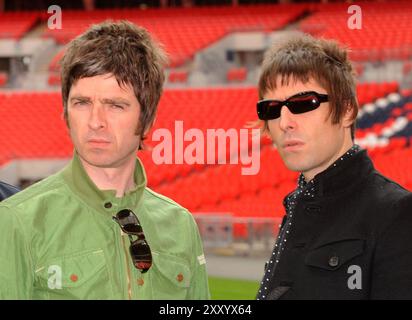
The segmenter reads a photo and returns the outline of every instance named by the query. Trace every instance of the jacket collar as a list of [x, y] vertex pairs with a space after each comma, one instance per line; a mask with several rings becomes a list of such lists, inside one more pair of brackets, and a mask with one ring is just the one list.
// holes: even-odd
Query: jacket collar
[[118, 198], [115, 190], [100, 190], [89, 177], [84, 168], [76, 151], [73, 158], [63, 171], [63, 177], [69, 188], [87, 204], [103, 214], [112, 216], [120, 210], [126, 208], [136, 210], [140, 205], [146, 185], [146, 176], [143, 165], [137, 157], [136, 160], [136, 165], [134, 173], [135, 188], [129, 191], [122, 197]]
[[[329, 197], [345, 191], [347, 189], [353, 187], [364, 180], [374, 169], [373, 163], [367, 154], [367, 150], [360, 150], [355, 154], [334, 166], [336, 162], [322, 172], [316, 175], [313, 180], [314, 190], [315, 195], [313, 200], [319, 200], [320, 197]], [[307, 201], [311, 197], [306, 197]]]

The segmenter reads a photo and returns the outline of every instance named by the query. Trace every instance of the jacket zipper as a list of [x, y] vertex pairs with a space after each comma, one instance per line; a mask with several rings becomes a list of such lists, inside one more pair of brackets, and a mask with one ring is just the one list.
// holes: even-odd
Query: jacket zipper
[[128, 295], [128, 299], [131, 300], [132, 298], [131, 278], [131, 273], [128, 261], [128, 253], [125, 242], [124, 238], [123, 233], [121, 233], [122, 243], [125, 255], [126, 269], [127, 281]]

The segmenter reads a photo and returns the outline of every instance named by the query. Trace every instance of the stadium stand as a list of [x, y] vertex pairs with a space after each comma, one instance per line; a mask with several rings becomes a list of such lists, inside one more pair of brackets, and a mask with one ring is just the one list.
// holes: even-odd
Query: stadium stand
[[176, 82], [185, 83], [187, 80], [188, 76], [188, 72], [186, 71], [171, 71], [168, 78], [170, 83], [178, 83]]
[[348, 26], [348, 5], [339, 3], [329, 4], [313, 4], [309, 9], [314, 13], [304, 19], [300, 23], [301, 30], [314, 34], [317, 36], [334, 39], [348, 46], [352, 50], [351, 59], [358, 61], [382, 61], [385, 59], [398, 59], [405, 60], [411, 58], [412, 54], [412, 34], [404, 31], [412, 29], [412, 21], [410, 18], [412, 14], [412, 8], [409, 1], [390, 1], [379, 3], [363, 2], [357, 3], [361, 8], [363, 12], [361, 29], [350, 29]]
[[[406, 60], [412, 56], [412, 41], [411, 34], [401, 30], [409, 30], [412, 26], [409, 18], [412, 14], [412, 10], [408, 2], [403, 1], [387, 3], [362, 3], [362, 8], [368, 13], [363, 20], [363, 28], [359, 30], [352, 30], [347, 27], [348, 14], [346, 5], [338, 4], [321, 5], [317, 4], [263, 5], [252, 6], [187, 8], [181, 9], [153, 9], [143, 10], [131, 9], [97, 10], [90, 12], [71, 10], [65, 10], [65, 27], [60, 30], [46, 30], [43, 36], [54, 38], [59, 44], [64, 44], [79, 34], [91, 24], [99, 22], [109, 18], [114, 19], [126, 19], [145, 27], [155, 35], [165, 46], [170, 55], [170, 67], [177, 67], [192, 60], [195, 54], [225, 36], [236, 31], [251, 31], [256, 30], [268, 32], [282, 28], [298, 20], [299, 29], [319, 36], [335, 39], [351, 47], [351, 58], [359, 62], [372, 61], [381, 61], [388, 58]], [[229, 70], [226, 77], [228, 82], [240, 82], [246, 78], [246, 70], [241, 66], [238, 70]], [[169, 82], [174, 83], [185, 83], [187, 78], [180, 72], [172, 73]], [[58, 71], [58, 62], [65, 51], [61, 50], [54, 58], [50, 65], [50, 71]], [[358, 63], [355, 67], [359, 76], [364, 73], [365, 65]], [[407, 61], [404, 70], [405, 74], [409, 72]], [[43, 15], [43, 20], [47, 19], [47, 15]], [[390, 16], [385, 13], [391, 12]]]
[[243, 67], [239, 68], [232, 68], [228, 71], [227, 76], [227, 80], [230, 82], [241, 82], [245, 80], [247, 76], [247, 69]]
[[9, 159], [56, 158], [69, 156], [72, 152], [72, 148], [69, 137], [66, 133], [64, 121], [62, 119], [61, 96], [57, 93], [41, 93], [34, 92], [30, 93], [0, 93], [0, 119], [2, 119], [2, 124], [0, 127], [0, 131], [3, 138], [0, 147], [0, 165]]
[[[66, 43], [86, 29], [90, 24], [97, 23], [107, 19], [126, 19], [145, 27], [157, 37], [165, 46], [170, 55], [171, 66], [177, 66], [191, 59], [195, 53], [228, 34], [235, 31], [244, 31], [253, 30], [272, 31], [280, 28], [299, 17], [304, 11], [307, 5], [287, 5], [283, 6], [263, 5], [264, 6], [216, 7], [190, 8], [178, 9], [149, 9], [144, 11], [135, 9], [127, 10], [97, 10], [89, 12], [70, 10], [65, 11], [65, 27], [60, 30], [46, 30], [44, 36], [53, 38], [60, 44]], [[60, 58], [56, 57], [52, 66]], [[43, 18], [47, 18], [46, 14]]]
[[59, 66], [59, 62], [62, 57], [63, 57], [64, 53], [64, 49], [62, 49], [54, 56], [49, 65], [49, 71], [52, 72], [58, 72], [60, 70]]
[[[236, 216], [270, 217], [283, 215], [282, 204], [283, 196], [294, 188], [297, 175], [285, 168], [277, 152], [266, 142], [262, 139], [260, 170], [258, 174], [249, 176], [241, 175], [242, 163], [221, 165], [207, 164], [156, 164], [153, 160], [153, 149], [160, 142], [152, 140], [154, 131], [160, 127], [174, 133], [177, 140], [176, 121], [181, 121], [182, 129], [198, 128], [207, 137], [207, 130], [218, 128], [225, 130], [232, 128], [241, 129], [250, 121], [255, 120], [255, 106], [257, 95], [255, 88], [166, 90], [160, 104], [158, 118], [146, 144], [153, 148], [139, 154], [149, 174], [149, 186], [160, 193], [171, 197], [193, 212], [204, 212], [211, 211], [232, 212]], [[59, 93], [13, 93], [0, 95], [0, 116], [5, 123], [0, 129], [0, 136], [7, 134], [9, 138], [0, 145], [1, 163], [20, 158], [69, 158], [73, 150], [61, 116], [62, 109]], [[410, 174], [405, 175], [403, 171], [411, 168], [407, 160], [402, 160], [402, 166], [395, 170], [390, 167], [391, 159], [401, 154], [408, 155], [411, 149], [410, 145], [411, 129], [410, 124], [396, 128], [395, 123], [412, 115], [412, 96], [404, 97], [398, 93], [397, 83], [370, 84], [359, 85], [358, 90], [359, 96], [364, 105], [361, 110], [373, 106], [369, 113], [360, 114], [358, 138], [361, 145], [370, 149], [372, 155], [383, 172], [395, 180], [403, 182], [406, 187], [412, 188], [412, 178]], [[229, 139], [226, 143], [227, 160], [229, 160]], [[182, 145], [183, 150], [193, 141], [189, 140]], [[378, 105], [383, 98], [387, 102], [384, 107]], [[381, 138], [385, 141], [380, 145], [374, 142]], [[392, 98], [393, 103], [389, 97], [397, 94], [398, 99]], [[368, 138], [371, 134], [375, 136], [375, 140]]]
[[61, 84], [60, 74], [58, 73], [52, 72], [54, 73], [50, 73], [48, 77], [48, 84], [51, 86], [57, 86]]
[[39, 20], [40, 16], [37, 12], [18, 12], [12, 12], [0, 13], [0, 38], [9, 38], [17, 40], [21, 39]]
[[[65, 159], [70, 157], [73, 150], [62, 115], [61, 96], [57, 91], [60, 84], [59, 61], [64, 53], [64, 45], [92, 24], [108, 19], [126, 19], [145, 27], [163, 43], [170, 55], [171, 63], [168, 71], [168, 84], [172, 89], [166, 89], [161, 100], [155, 126], [149, 134], [147, 150], [138, 153], [147, 170], [149, 186], [160, 193], [170, 197], [195, 213], [200, 212], [204, 214], [229, 213], [235, 217], [280, 218], [284, 213], [282, 198], [296, 187], [297, 174], [287, 170], [269, 140], [263, 137], [260, 143], [260, 172], [256, 175], [241, 175], [243, 164], [215, 164], [220, 159], [229, 160], [233, 153], [230, 149], [229, 139], [224, 142], [225, 150], [212, 156], [214, 163], [192, 164], [161, 164], [154, 162], [154, 153], [162, 140], [153, 138], [156, 131], [160, 128], [172, 133], [171, 147], [176, 150], [176, 139], [184, 140], [181, 147], [184, 151], [192, 142], [191, 138], [183, 139], [179, 130], [198, 129], [204, 138], [209, 130], [244, 129], [249, 122], [256, 120], [255, 107], [258, 96], [255, 87], [243, 86], [246, 79], [253, 79], [254, 70], [229, 60], [222, 68], [223, 80], [216, 88], [208, 88], [209, 82], [198, 88], [190, 88], [190, 79], [198, 61], [194, 58], [196, 54], [234, 32], [259, 31], [267, 35], [275, 30], [298, 29], [323, 37], [336, 39], [351, 48], [357, 74], [368, 79], [358, 84], [357, 93], [361, 108], [358, 116], [356, 142], [368, 150], [378, 170], [412, 191], [412, 89], [412, 32], [412, 8], [407, 0], [378, 3], [362, 2], [363, 18], [361, 31], [347, 28], [347, 4], [306, 4], [203, 7], [163, 9], [118, 9], [86, 11], [65, 9], [63, 30], [43, 30], [40, 36], [56, 40], [55, 48], [46, 62], [47, 82], [53, 92], [32, 92], [0, 91], [0, 138], [0, 166], [6, 166], [17, 159]], [[45, 12], [24, 12], [0, 13], [0, 39], [20, 40], [38, 24], [45, 24], [49, 16]], [[402, 65], [398, 73], [406, 79], [403, 83], [389, 79], [375, 80], [373, 70], [389, 60], [401, 61]], [[245, 226], [236, 225], [234, 232], [237, 237], [247, 237]], [[8, 78], [15, 79], [10, 73], [0, 73], [0, 87], [5, 87]], [[389, 76], [397, 73], [390, 69]], [[208, 65], [202, 65], [203, 69], [208, 70]], [[250, 144], [250, 134], [247, 139]]]
[[8, 74], [5, 72], [0, 72], [0, 87], [4, 86], [7, 83], [8, 79]]

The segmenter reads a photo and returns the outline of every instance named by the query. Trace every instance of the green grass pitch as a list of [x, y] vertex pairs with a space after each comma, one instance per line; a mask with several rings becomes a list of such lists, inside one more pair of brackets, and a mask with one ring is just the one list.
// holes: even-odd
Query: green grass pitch
[[242, 280], [223, 278], [213, 277], [209, 277], [209, 286], [212, 300], [254, 300], [259, 287], [259, 281], [254, 281]]

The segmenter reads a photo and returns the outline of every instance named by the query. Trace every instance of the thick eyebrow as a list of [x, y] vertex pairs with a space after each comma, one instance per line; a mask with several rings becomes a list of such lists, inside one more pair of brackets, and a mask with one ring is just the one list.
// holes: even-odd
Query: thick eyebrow
[[106, 104], [122, 104], [128, 106], [130, 106], [130, 102], [127, 100], [123, 98], [119, 97], [114, 97], [112, 98], [105, 98], [101, 100], [100, 99], [101, 103]]
[[[111, 98], [105, 98], [100, 100], [101, 103], [106, 104], [124, 104], [122, 105], [130, 106], [130, 102], [127, 100], [123, 98], [119, 97], [115, 97]], [[70, 98], [70, 102], [77, 101], [91, 102], [91, 98], [84, 96], [78, 95], [80, 96], [74, 96]]]
[[92, 100], [88, 97], [84, 96], [74, 96], [70, 98], [70, 102], [72, 102], [76, 100], [79, 101], [85, 101], [89, 102]]

